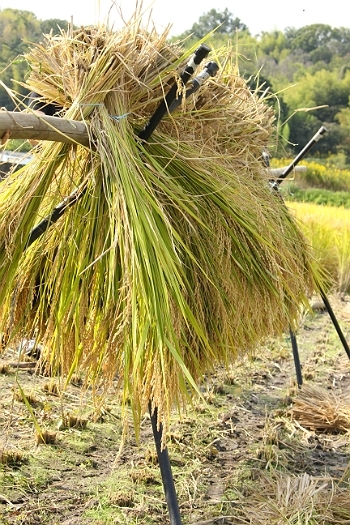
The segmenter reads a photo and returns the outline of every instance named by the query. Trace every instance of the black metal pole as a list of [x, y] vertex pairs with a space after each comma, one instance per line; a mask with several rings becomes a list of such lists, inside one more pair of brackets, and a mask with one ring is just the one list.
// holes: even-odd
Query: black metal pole
[[287, 166], [282, 175], [281, 175], [274, 181], [278, 184], [280, 184], [300, 161], [306, 154], [326, 132], [328, 130], [322, 125], [312, 138], [289, 165]]
[[329, 315], [337, 332], [338, 335], [349, 358], [350, 360], [350, 349], [348, 344], [343, 333], [337, 320], [333, 310], [324, 292], [320, 288], [320, 294]]
[[[326, 132], [328, 130], [323, 126], [321, 126], [317, 133], [312, 138], [309, 142], [286, 168], [281, 176], [271, 182], [272, 189], [277, 191], [279, 185], [287, 176], [305, 155]], [[319, 291], [328, 313], [331, 319], [346, 353], [350, 360], [350, 349], [332, 308], [322, 288], [319, 285]], [[298, 385], [300, 380], [302, 382], [300, 364], [295, 333], [292, 337], [292, 331], [290, 331], [292, 340], [293, 352], [296, 369], [300, 371], [300, 376], [298, 377], [299, 372], [297, 370], [297, 375]], [[269, 160], [264, 156], [265, 163], [269, 166]]]
[[[203, 83], [206, 80], [210, 77], [214, 77], [219, 69], [218, 63], [214, 62], [208, 62], [204, 68], [199, 75], [192, 79], [191, 84], [192, 82], [192, 87], [186, 90], [186, 97], [187, 97], [195, 93]], [[172, 103], [169, 108], [170, 113], [174, 111], [181, 103], [183, 99], [183, 95], [181, 93]]]
[[[143, 140], [148, 140], [154, 130], [166, 113], [168, 112], [170, 107], [176, 99], [176, 95], [178, 90], [178, 84], [175, 82], [170, 89], [165, 98], [161, 102], [143, 130], [139, 133], [139, 138]], [[187, 64], [183, 72], [179, 77], [185, 86], [193, 74], [196, 68], [209, 53], [211, 49], [206, 44], [201, 44], [197, 49]]]
[[167, 448], [162, 449], [163, 425], [158, 425], [157, 408], [155, 408], [153, 412], [149, 404], [149, 409], [154, 439], [157, 453], [158, 461], [162, 479], [171, 525], [182, 525], [181, 518], [175, 486]]
[[[295, 368], [298, 387], [301, 387], [303, 381], [299, 354], [296, 336], [294, 332], [291, 327], [289, 329], [292, 347], [292, 350]], [[263, 159], [266, 166], [268, 169], [270, 166], [270, 160], [269, 156], [267, 152], [263, 152]], [[276, 184], [276, 181], [270, 181], [271, 187], [276, 194], [279, 194], [278, 184]]]
[[[294, 332], [290, 326], [289, 331], [291, 340], [293, 356], [298, 386], [300, 387], [303, 381], [302, 378], [302, 374], [299, 354], [296, 336]], [[263, 160], [266, 167], [270, 169], [270, 158], [267, 152], [263, 152]], [[275, 180], [270, 182], [271, 188], [274, 192], [280, 196], [279, 191], [279, 187]], [[283, 203], [282, 196], [281, 198]]]
[[290, 333], [292, 348], [295, 367], [298, 387], [299, 386], [300, 388], [303, 382], [301, 367], [296, 337], [295, 333], [293, 332], [291, 328], [290, 329]]

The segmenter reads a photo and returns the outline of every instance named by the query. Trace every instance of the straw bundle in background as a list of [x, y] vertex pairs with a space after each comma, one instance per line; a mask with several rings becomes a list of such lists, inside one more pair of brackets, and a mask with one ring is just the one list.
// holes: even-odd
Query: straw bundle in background
[[266, 473], [257, 471], [258, 483], [254, 484], [250, 494], [240, 495], [239, 501], [235, 501], [235, 512], [240, 514], [239, 522], [243, 524], [270, 525], [290, 524], [329, 525], [344, 525], [349, 523], [350, 515], [350, 504], [347, 487], [335, 483], [328, 477], [314, 477], [305, 473], [298, 475], [289, 475], [283, 472], [277, 471]]
[[[273, 131], [273, 111], [253, 94], [228, 59], [227, 50], [215, 58], [220, 61], [221, 72], [171, 115], [164, 119], [146, 144], [136, 138], [193, 52], [167, 42], [167, 32], [161, 35], [143, 30], [137, 16], [118, 33], [103, 27], [83, 28], [71, 35], [47, 36], [42, 44], [34, 46], [27, 57], [32, 70], [26, 84], [45, 98], [62, 106], [66, 118], [86, 121], [91, 134], [91, 149], [76, 145], [41, 143], [32, 162], [0, 184], [0, 328], [12, 341], [21, 337], [35, 337], [45, 348], [44, 359], [69, 377], [76, 369], [84, 370], [88, 381], [118, 377], [123, 388], [123, 405], [131, 403], [136, 426], [150, 399], [164, 425], [173, 404], [182, 405], [202, 374], [220, 363], [232, 362], [236, 355], [252, 349], [267, 336], [278, 334], [298, 321], [300, 308], [315, 285], [315, 275], [307, 244], [284, 204], [269, 190], [261, 156]], [[25, 251], [30, 230], [74, 189], [84, 187], [83, 197], [49, 230]]]
[[293, 406], [290, 411], [292, 418], [298, 421], [303, 427], [320, 432], [345, 432], [350, 430], [350, 403], [334, 392], [326, 390], [316, 385], [303, 385], [298, 394], [294, 400]]

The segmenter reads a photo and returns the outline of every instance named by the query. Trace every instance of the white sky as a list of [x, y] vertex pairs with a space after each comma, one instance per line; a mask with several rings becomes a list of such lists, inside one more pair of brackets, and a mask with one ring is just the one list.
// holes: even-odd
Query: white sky
[[[283, 30], [287, 27], [293, 27], [297, 28], [315, 23], [329, 24], [333, 27], [350, 27], [350, 2], [346, 0], [334, 0], [330, 2], [323, 0], [246, 0], [235, 2], [231, 0], [184, 0], [153, 0], [143, 0], [143, 7], [146, 12], [144, 18], [146, 22], [152, 7], [151, 19], [159, 30], [168, 25], [173, 25], [170, 34], [177, 35], [191, 27], [194, 22], [198, 21], [199, 17], [213, 8], [223, 10], [227, 7], [232, 14], [246, 24], [253, 35], [257, 35], [263, 31], [271, 31], [275, 29]], [[0, 0], [0, 9], [8, 8], [32, 11], [40, 21], [51, 18], [70, 20], [72, 15], [74, 24], [79, 25], [89, 25], [105, 21], [107, 13], [110, 9], [109, 21], [113, 23], [115, 28], [121, 27], [121, 20], [117, 9], [121, 6], [124, 17], [128, 19], [135, 10], [136, 0], [70, 0]]]

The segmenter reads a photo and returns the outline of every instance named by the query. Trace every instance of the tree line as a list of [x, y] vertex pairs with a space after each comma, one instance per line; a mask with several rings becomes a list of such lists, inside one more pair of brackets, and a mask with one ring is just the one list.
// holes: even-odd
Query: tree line
[[[298, 29], [291, 27], [281, 31], [262, 32], [258, 37], [251, 34], [246, 24], [236, 17], [227, 8], [221, 11], [213, 9], [202, 15], [195, 24], [184, 33], [171, 39], [183, 41], [185, 46], [191, 46], [211, 32], [208, 42], [214, 49], [230, 43], [237, 54], [237, 64], [240, 74], [245, 77], [251, 89], [265, 96], [267, 102], [275, 107], [279, 150], [275, 154], [284, 154], [290, 149], [294, 152], [300, 151], [322, 124], [329, 131], [313, 149], [313, 154], [345, 156], [346, 162], [350, 164], [350, 29], [345, 27], [335, 28], [325, 24], [312, 24]], [[23, 57], [30, 43], [39, 41], [44, 33], [67, 28], [67, 21], [54, 19], [41, 21], [31, 12], [4, 8], [0, 13], [0, 80], [6, 85], [18, 92], [24, 93], [20, 83], [28, 72], [28, 66]], [[0, 105], [10, 110], [15, 106], [5, 89], [0, 88]]]
[[[15, 92], [25, 96], [27, 92], [21, 85], [29, 71], [28, 64], [23, 56], [28, 50], [31, 43], [36, 43], [42, 40], [43, 34], [47, 34], [51, 31], [57, 33], [60, 28], [67, 30], [68, 26], [68, 22], [60, 19], [40, 20], [33, 13], [28, 11], [7, 8], [0, 11], [0, 81], [6, 86]], [[4, 87], [0, 85], [0, 107], [4, 107], [8, 110], [12, 110], [19, 105], [18, 101], [14, 100]]]

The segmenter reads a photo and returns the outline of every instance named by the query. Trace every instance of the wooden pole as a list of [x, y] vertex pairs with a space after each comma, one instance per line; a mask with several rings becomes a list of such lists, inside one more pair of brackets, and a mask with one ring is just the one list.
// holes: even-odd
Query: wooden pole
[[[43, 140], [67, 143], [77, 143], [88, 147], [90, 144], [88, 133], [88, 127], [84, 122], [49, 116], [23, 112], [9, 112], [5, 110], [0, 111], [0, 139], [3, 144], [10, 138], [15, 139]], [[286, 168], [268, 168], [268, 172], [276, 178], [283, 174]], [[307, 170], [306, 166], [294, 166], [293, 171], [298, 172], [303, 172]]]
[[33, 113], [0, 111], [0, 139], [3, 144], [9, 139], [22, 139], [43, 140], [67, 143], [77, 143], [88, 147], [90, 144], [87, 125], [83, 122], [79, 121], [69, 120], [64, 118], [41, 115], [37, 115]]
[[[274, 177], [278, 178], [279, 176], [283, 175], [286, 168], [284, 167], [280, 167], [282, 168], [268, 168], [269, 173], [271, 173]], [[292, 173], [297, 172], [306, 172], [307, 170], [307, 166], [296, 166], [292, 169]]]

